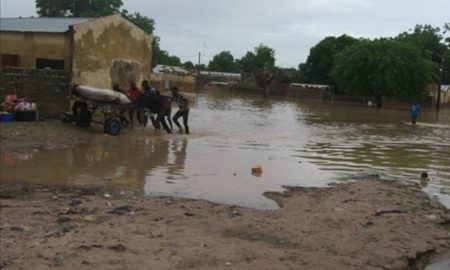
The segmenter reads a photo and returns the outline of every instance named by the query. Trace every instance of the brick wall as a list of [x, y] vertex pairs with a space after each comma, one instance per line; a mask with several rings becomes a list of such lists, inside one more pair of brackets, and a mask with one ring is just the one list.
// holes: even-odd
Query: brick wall
[[17, 94], [18, 98], [25, 97], [31, 98], [37, 105], [40, 116], [48, 118], [57, 118], [61, 112], [68, 110], [69, 106], [68, 97], [70, 93], [70, 75], [68, 71], [42, 70], [14, 68], [0, 68], [0, 91], [1, 101], [8, 94]]

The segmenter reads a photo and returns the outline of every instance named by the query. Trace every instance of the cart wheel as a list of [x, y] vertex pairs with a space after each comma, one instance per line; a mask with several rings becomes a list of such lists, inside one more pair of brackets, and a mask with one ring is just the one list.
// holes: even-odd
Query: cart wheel
[[104, 126], [104, 133], [111, 134], [109, 135], [115, 136], [119, 134], [121, 130], [122, 127], [119, 119], [115, 118], [109, 118], [105, 121]]
[[65, 113], [61, 113], [60, 118], [61, 121], [65, 123], [69, 123], [73, 121], [73, 118], [71, 114], [67, 112], [63, 112]]

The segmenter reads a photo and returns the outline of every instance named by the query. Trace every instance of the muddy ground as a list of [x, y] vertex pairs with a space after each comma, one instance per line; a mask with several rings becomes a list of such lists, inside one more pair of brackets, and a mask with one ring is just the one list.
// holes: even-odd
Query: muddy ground
[[[47, 187], [25, 187], [0, 185], [0, 217], [1, 251], [0, 268], [7, 269], [262, 269], [422, 269], [430, 259], [448, 258], [450, 249], [450, 212], [433, 199], [428, 197], [417, 186], [408, 186], [372, 177], [332, 185], [328, 188], [290, 188], [284, 193], [266, 193], [268, 197], [274, 199], [281, 208], [275, 211], [265, 211], [211, 203], [205, 201], [174, 198], [155, 198], [145, 197], [140, 193], [111, 193], [96, 187], [64, 190]], [[57, 122], [1, 125], [1, 155], [72, 146], [93, 136], [102, 136], [93, 131], [71, 128]]]

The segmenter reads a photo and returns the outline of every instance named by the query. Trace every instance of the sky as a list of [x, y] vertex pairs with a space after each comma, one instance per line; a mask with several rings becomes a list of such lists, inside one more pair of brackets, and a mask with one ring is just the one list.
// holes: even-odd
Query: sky
[[[299, 63], [305, 62], [311, 48], [326, 36], [338, 36], [345, 34], [358, 38], [368, 38], [391, 37], [413, 28], [417, 24], [427, 24], [441, 28], [446, 22], [450, 22], [450, 0], [271, 0], [123, 0], [123, 8], [131, 12], [137, 11], [155, 20], [155, 34], [161, 38], [160, 47], [171, 54], [179, 57], [183, 62], [187, 61], [198, 62], [198, 54], [201, 53], [201, 64], [207, 64], [217, 54], [223, 51], [230, 51], [235, 58], [241, 58], [248, 51], [252, 51], [261, 43], [275, 50], [276, 65], [287, 68], [292, 67], [297, 68]], [[0, 0], [0, 14], [2, 18], [36, 16], [35, 0]]]

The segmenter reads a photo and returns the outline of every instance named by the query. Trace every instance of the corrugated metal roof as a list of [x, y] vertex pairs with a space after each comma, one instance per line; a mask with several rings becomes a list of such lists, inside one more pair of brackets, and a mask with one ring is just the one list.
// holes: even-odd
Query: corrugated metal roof
[[239, 73], [231, 73], [223, 72], [205, 71], [200, 71], [200, 74], [205, 76], [222, 77], [229, 77], [240, 78], [241, 76], [241, 74]]
[[153, 69], [153, 73], [157, 74], [164, 73], [184, 74], [186, 74], [191, 73], [187, 70], [179, 67], [174, 66], [162, 65], [158, 65]]
[[65, 32], [69, 30], [69, 26], [77, 24], [86, 22], [95, 19], [93, 18], [0, 18], [0, 30], [3, 31], [26, 32], [40, 32], [61, 33]]

